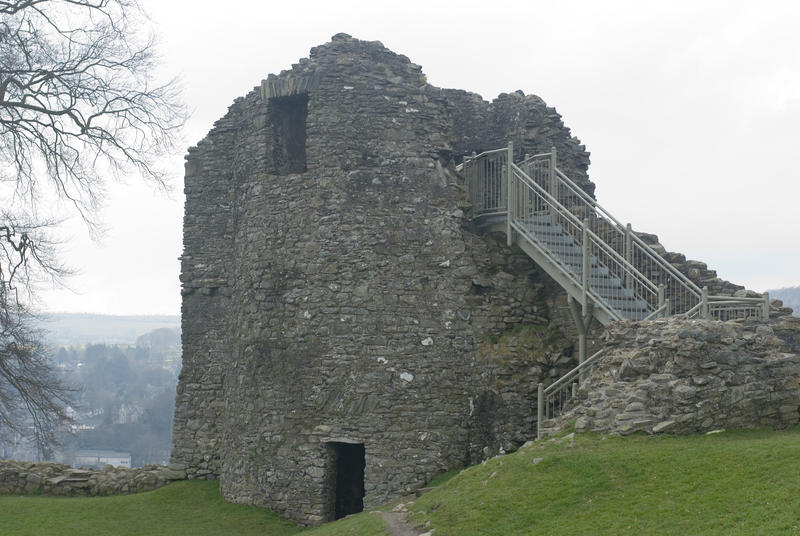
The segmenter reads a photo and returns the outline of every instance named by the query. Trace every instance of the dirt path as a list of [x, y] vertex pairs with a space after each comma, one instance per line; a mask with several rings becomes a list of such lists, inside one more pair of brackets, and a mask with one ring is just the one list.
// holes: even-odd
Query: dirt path
[[380, 514], [386, 524], [391, 536], [423, 536], [431, 533], [422, 533], [413, 528], [414, 527], [405, 521], [406, 513], [397, 511], [390, 511], [388, 512], [380, 512]]

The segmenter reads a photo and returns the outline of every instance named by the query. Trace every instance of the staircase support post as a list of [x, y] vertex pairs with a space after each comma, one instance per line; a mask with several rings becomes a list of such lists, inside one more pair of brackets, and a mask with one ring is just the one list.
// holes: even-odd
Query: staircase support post
[[506, 167], [507, 171], [506, 176], [506, 187], [507, 197], [506, 201], [507, 205], [507, 223], [506, 227], [507, 239], [507, 246], [512, 246], [512, 225], [511, 225], [514, 215], [514, 199], [512, 175], [513, 155], [513, 141], [509, 141], [508, 145], [507, 162]]
[[[587, 340], [594, 318], [594, 304], [588, 302], [579, 309], [579, 302], [570, 296], [569, 301], [570, 310], [578, 332], [578, 358], [579, 364], [584, 362], [587, 356]], [[586, 378], [586, 372], [582, 370], [579, 377], [579, 383], [583, 384]]]
[[543, 384], [540, 382], [537, 389], [537, 439], [542, 439], [542, 423], [544, 416], [544, 391]]
[[665, 305], [666, 301], [665, 296], [665, 288], [663, 284], [659, 284], [658, 289], [658, 308], [662, 310], [661, 316], [664, 317], [669, 316], [667, 311], [663, 309]]
[[768, 320], [770, 313], [770, 299], [769, 292], [764, 292], [764, 299], [762, 313], [762, 320]]

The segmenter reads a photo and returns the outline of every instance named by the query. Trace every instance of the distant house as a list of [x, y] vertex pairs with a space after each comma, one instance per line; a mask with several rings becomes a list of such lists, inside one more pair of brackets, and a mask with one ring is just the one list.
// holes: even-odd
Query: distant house
[[123, 452], [104, 450], [82, 450], [76, 452], [73, 466], [78, 467], [86, 467], [101, 468], [106, 465], [111, 465], [117, 467], [131, 467], [131, 454], [128, 452]]

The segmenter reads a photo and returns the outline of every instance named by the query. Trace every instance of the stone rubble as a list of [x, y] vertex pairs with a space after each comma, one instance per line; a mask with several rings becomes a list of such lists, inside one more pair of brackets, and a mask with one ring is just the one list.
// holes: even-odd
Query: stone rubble
[[770, 323], [672, 319], [636, 323], [622, 322], [609, 326], [605, 335], [606, 353], [579, 391], [579, 402], [569, 410], [547, 424], [549, 433], [574, 426], [575, 430], [625, 434], [637, 432], [690, 434], [722, 429], [760, 427], [783, 428], [800, 423], [800, 359], [794, 337], [800, 330], [800, 318], [782, 317]]

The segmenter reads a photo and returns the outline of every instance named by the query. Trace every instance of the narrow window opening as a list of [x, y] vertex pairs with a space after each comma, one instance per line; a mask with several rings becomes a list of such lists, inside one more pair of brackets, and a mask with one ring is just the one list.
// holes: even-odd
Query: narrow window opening
[[306, 123], [309, 97], [307, 93], [289, 96], [270, 98], [268, 105], [268, 119], [273, 135], [273, 142], [271, 147], [273, 167], [276, 174], [281, 175], [292, 173], [302, 173], [306, 171]]
[[327, 444], [329, 459], [329, 497], [333, 519], [339, 519], [351, 514], [362, 512], [364, 507], [363, 502], [365, 492], [364, 481], [365, 459], [365, 449], [363, 444], [356, 444], [332, 442]]

